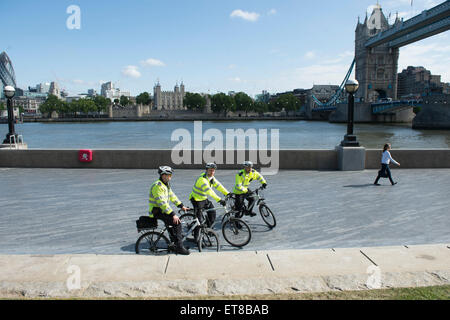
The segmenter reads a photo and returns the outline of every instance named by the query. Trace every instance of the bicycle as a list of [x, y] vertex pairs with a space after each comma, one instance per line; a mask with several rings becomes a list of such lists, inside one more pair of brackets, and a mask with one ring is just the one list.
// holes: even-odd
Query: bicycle
[[[251, 213], [255, 206], [258, 206], [259, 212], [263, 220], [270, 229], [274, 228], [276, 225], [276, 220], [275, 216], [271, 210], [265, 202], [265, 198], [262, 190], [265, 189], [261, 186], [252, 192], [249, 188], [249, 193], [251, 197], [255, 200], [249, 209], [247, 204], [243, 203], [243, 207], [240, 211], [238, 217], [242, 216], [242, 212], [246, 210]], [[234, 202], [232, 205], [232, 209], [237, 210]], [[233, 195], [233, 200], [236, 201], [236, 195]]]
[[[136, 221], [138, 233], [141, 234], [135, 244], [135, 250], [136, 254], [141, 254], [160, 255], [167, 254], [175, 251], [176, 246], [174, 242], [170, 241], [164, 233], [173, 226], [166, 226], [162, 229], [157, 231], [157, 219], [144, 216]], [[183, 237], [182, 242], [186, 241], [187, 237], [199, 226], [199, 236], [197, 241], [197, 245], [200, 253], [205, 250], [218, 252], [220, 248], [219, 240], [217, 234], [212, 229], [208, 228], [205, 224], [201, 224], [199, 220], [195, 219], [186, 232], [183, 232]]]
[[[250, 242], [252, 234], [249, 226], [246, 222], [241, 219], [236, 217], [235, 215], [237, 212], [227, 208], [227, 206], [222, 206], [217, 208], [205, 209], [201, 209], [201, 213], [206, 221], [205, 214], [212, 211], [220, 210], [224, 210], [225, 213], [222, 219], [222, 233], [225, 240], [231, 245], [235, 247], [242, 247], [246, 245]], [[181, 215], [179, 219], [186, 222], [186, 226], [190, 226], [196, 218], [195, 214], [189, 213]], [[228, 202], [230, 199], [229, 195], [224, 199]], [[217, 224], [217, 219], [216, 222], [213, 227]]]

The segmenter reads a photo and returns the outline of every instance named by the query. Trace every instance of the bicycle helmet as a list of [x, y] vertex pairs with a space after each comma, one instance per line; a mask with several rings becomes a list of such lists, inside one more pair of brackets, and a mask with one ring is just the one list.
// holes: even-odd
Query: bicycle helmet
[[171, 167], [167, 166], [161, 166], [160, 168], [159, 166], [158, 173], [159, 175], [168, 174], [172, 175], [174, 170]]
[[206, 169], [217, 169], [217, 165], [214, 163], [207, 163], [206, 165]]
[[253, 163], [250, 161], [245, 161], [243, 164], [244, 167], [248, 167], [252, 168], [253, 167]]

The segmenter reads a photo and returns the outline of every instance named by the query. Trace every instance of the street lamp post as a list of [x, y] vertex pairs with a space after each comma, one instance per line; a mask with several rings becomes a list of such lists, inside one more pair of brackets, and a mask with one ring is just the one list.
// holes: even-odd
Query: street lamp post
[[344, 139], [341, 143], [341, 146], [346, 147], [359, 147], [359, 143], [357, 140], [356, 135], [353, 134], [354, 114], [354, 95], [358, 89], [359, 85], [358, 81], [353, 79], [348, 79], [345, 85], [345, 88], [349, 95], [348, 98], [348, 112], [347, 129], [347, 133], [344, 137]]
[[17, 143], [17, 134], [15, 133], [14, 122], [14, 115], [12, 103], [12, 99], [15, 95], [15, 91], [14, 87], [10, 86], [6, 86], [4, 89], [4, 93], [7, 99], [8, 119], [8, 127], [9, 131], [3, 143], [8, 145], [11, 141], [11, 138], [13, 135], [15, 143]]

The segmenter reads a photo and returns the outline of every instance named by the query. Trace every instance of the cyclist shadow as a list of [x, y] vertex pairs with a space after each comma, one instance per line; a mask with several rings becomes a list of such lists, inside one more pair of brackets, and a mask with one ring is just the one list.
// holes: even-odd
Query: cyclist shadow
[[250, 227], [252, 233], [263, 233], [268, 232], [272, 230], [273, 229], [269, 227], [264, 223], [251, 223], [247, 221], [246, 221]]
[[121, 247], [120, 250], [126, 252], [135, 253], [135, 243], [134, 243], [124, 246]]

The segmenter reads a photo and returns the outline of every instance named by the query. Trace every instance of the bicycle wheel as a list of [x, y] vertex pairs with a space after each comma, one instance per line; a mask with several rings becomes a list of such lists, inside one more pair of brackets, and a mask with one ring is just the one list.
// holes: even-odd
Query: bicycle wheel
[[200, 234], [199, 239], [197, 243], [199, 251], [200, 252], [204, 251], [207, 252], [219, 252], [220, 245], [219, 244], [219, 240], [217, 235], [212, 229], [208, 228], [205, 228], [200, 231]]
[[274, 228], [276, 225], [276, 220], [274, 215], [270, 208], [265, 204], [261, 204], [259, 207], [259, 211], [263, 220], [270, 228]]
[[231, 218], [223, 222], [222, 229], [222, 233], [226, 241], [231, 245], [237, 247], [242, 247], [246, 245], [250, 242], [251, 238], [251, 230], [248, 224], [242, 220], [238, 218]]
[[170, 243], [165, 235], [155, 231], [151, 231], [145, 233], [139, 237], [135, 245], [136, 254], [153, 255], [160, 255], [167, 254], [170, 249]]
[[[180, 218], [182, 226], [182, 233], [184, 237], [187, 233], [196, 222], [196, 218], [194, 214], [188, 213], [181, 215]], [[193, 231], [189, 237], [186, 237], [186, 240], [191, 241], [195, 241], [194, 237], [194, 233]]]

